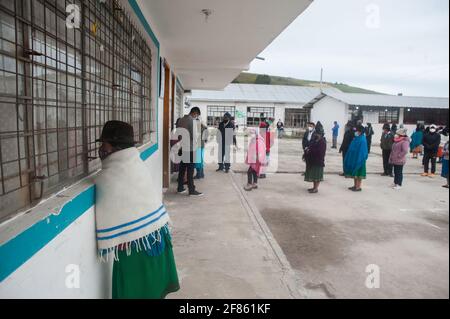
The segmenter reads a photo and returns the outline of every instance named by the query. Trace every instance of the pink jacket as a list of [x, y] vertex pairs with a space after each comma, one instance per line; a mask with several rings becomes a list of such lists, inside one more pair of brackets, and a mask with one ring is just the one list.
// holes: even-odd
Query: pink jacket
[[259, 177], [261, 171], [261, 167], [265, 164], [266, 160], [266, 145], [265, 140], [262, 136], [258, 134], [255, 138], [254, 136], [249, 143], [246, 160], [246, 164], [250, 165], [251, 168], [256, 171]]
[[394, 140], [394, 145], [393, 143], [391, 154], [390, 153], [389, 163], [395, 165], [405, 165], [406, 163], [406, 157], [409, 152], [409, 148], [410, 140], [408, 137], [396, 137]]

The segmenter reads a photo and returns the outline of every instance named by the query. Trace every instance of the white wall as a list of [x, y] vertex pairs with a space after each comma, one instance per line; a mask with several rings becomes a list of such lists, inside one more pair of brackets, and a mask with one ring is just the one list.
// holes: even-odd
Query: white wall
[[328, 142], [331, 142], [332, 138], [332, 134], [331, 130], [333, 126], [334, 121], [337, 121], [340, 126], [338, 140], [339, 144], [342, 141], [344, 133], [344, 127], [348, 120], [348, 108], [346, 104], [342, 102], [336, 100], [327, 96], [316, 103], [311, 110], [311, 121], [314, 122], [320, 121], [323, 125], [325, 132], [325, 136]]
[[[0, 284], [0, 298], [111, 298], [111, 289], [112, 263], [100, 263], [97, 257], [97, 249], [96, 245], [94, 208], [92, 207], [36, 254], [20, 267]], [[79, 288], [67, 288], [66, 281], [76, 274], [70, 265], [76, 265], [79, 270]]]

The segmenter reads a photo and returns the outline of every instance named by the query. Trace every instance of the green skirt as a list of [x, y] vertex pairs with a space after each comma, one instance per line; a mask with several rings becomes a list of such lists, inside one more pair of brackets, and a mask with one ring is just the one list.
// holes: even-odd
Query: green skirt
[[319, 166], [307, 166], [306, 168], [304, 181], [305, 180], [307, 182], [318, 182], [323, 181], [324, 172], [324, 168]]
[[346, 174], [347, 179], [348, 178], [351, 178], [366, 179], [366, 163], [364, 163], [362, 167], [358, 170], [357, 170], [355, 174]]
[[171, 239], [169, 233], [163, 233], [162, 238], [165, 242], [164, 249], [158, 256], [151, 256], [145, 251], [139, 251], [133, 250], [131, 254], [127, 256], [126, 251], [119, 251], [118, 255], [119, 260], [114, 262], [113, 268], [112, 289], [112, 299], [161, 299], [165, 298], [167, 294], [179, 290], [179, 284], [175, 261], [173, 255]]

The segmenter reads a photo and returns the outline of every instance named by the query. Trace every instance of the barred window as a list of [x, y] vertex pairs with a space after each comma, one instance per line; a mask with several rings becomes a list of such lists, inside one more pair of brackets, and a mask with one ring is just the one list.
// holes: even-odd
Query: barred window
[[306, 127], [308, 122], [309, 122], [309, 110], [305, 109], [294, 109], [286, 108], [285, 111], [285, 124], [284, 122], [285, 127], [290, 128], [304, 128]]
[[272, 118], [274, 118], [274, 108], [272, 107], [248, 107], [247, 110], [247, 126], [259, 126], [260, 122], [261, 114], [265, 114], [264, 115], [267, 119]]
[[207, 106], [207, 125], [210, 126], [218, 126], [219, 124], [223, 119], [224, 114], [228, 112], [228, 113], [232, 114], [231, 115], [233, 121], [235, 118], [235, 107], [233, 106]]
[[[97, 155], [99, 145], [94, 141], [99, 137], [104, 123], [109, 120], [122, 120], [134, 125], [135, 140], [142, 144], [149, 142], [156, 125], [155, 111], [151, 103], [151, 85], [152, 63], [151, 51], [145, 39], [132, 24], [130, 19], [119, 6], [117, 1], [77, 0], [0, 0], [0, 220], [16, 211], [29, 207], [44, 197], [98, 169], [101, 165]], [[81, 25], [79, 29], [66, 27], [66, 7], [70, 4], [76, 4], [81, 10]]]
[[397, 108], [393, 108], [391, 109], [380, 110], [379, 112], [379, 123], [399, 123], [399, 109]]
[[422, 122], [427, 125], [433, 124], [438, 125], [443, 125], [445, 126], [449, 124], [449, 109], [443, 109], [421, 108], [405, 108], [404, 111], [404, 124], [417, 124], [418, 122]]

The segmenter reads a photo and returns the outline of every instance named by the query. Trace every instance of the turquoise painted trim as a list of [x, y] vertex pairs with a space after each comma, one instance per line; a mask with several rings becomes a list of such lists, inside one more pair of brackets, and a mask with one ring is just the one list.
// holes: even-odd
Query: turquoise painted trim
[[[95, 204], [95, 184], [75, 197], [62, 208], [60, 214], [56, 215], [51, 215], [47, 218], [35, 224], [7, 242], [0, 246], [0, 283], [28, 260], [58, 235], [66, 228]], [[157, 59], [159, 65], [160, 54], [160, 44], [135, 0], [129, 0], [129, 3], [142, 24], [157, 48]], [[157, 138], [156, 143], [142, 151], [141, 152], [141, 159], [145, 161], [158, 150], [159, 132], [159, 95], [157, 91], [156, 98], [156, 116]], [[160, 75], [160, 71], [158, 65], [157, 70], [157, 83], [159, 83]]]
[[160, 48], [160, 44], [149, 24], [147, 20], [143, 14], [136, 0], [128, 0], [129, 3], [132, 8], [147, 32], [158, 49]]
[[0, 246], [0, 282], [22, 265], [37, 252], [45, 246], [85, 212], [91, 208], [95, 201], [95, 186], [91, 186], [66, 204], [58, 215], [51, 215], [35, 224], [11, 240]]
[[141, 152], [140, 156], [143, 161], [145, 161], [155, 153], [158, 149], [158, 144], [155, 144], [150, 147], [146, 149]]

